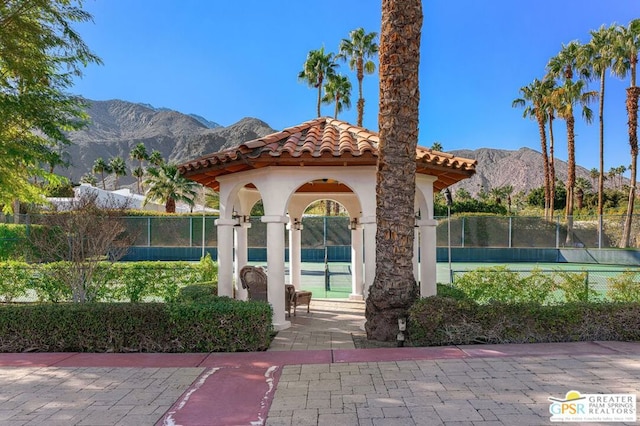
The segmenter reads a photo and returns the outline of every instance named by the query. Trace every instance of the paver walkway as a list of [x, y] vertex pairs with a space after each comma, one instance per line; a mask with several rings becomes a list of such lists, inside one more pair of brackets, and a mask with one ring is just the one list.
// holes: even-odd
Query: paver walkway
[[640, 393], [640, 342], [589, 342], [554, 344], [453, 346], [449, 347], [356, 349], [347, 336], [361, 333], [363, 302], [313, 301], [310, 315], [299, 311], [291, 329], [280, 332], [269, 351], [257, 353], [175, 354], [0, 354], [0, 425], [322, 425], [533, 425], [550, 424], [549, 397], [563, 398], [570, 389], [583, 393]]

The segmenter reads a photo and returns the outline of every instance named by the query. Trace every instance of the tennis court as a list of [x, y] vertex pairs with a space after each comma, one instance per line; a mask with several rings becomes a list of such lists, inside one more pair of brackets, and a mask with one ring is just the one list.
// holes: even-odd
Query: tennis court
[[[452, 276], [455, 282], [455, 277], [465, 272], [480, 268], [487, 268], [497, 266], [505, 266], [512, 271], [517, 271], [525, 274], [529, 271], [536, 269], [550, 273], [558, 271], [571, 272], [587, 272], [587, 283], [593, 288], [602, 291], [606, 289], [608, 278], [617, 276], [623, 272], [630, 270], [640, 273], [640, 267], [635, 267], [616, 265], [573, 263], [530, 263], [526, 262], [510, 263], [495, 263], [455, 262], [451, 263], [451, 274], [448, 262], [438, 262], [437, 267], [437, 283], [449, 283]], [[328, 262], [326, 274], [324, 262], [302, 262], [302, 272], [301, 287], [305, 290], [312, 291], [315, 298], [348, 298], [351, 293], [351, 264], [346, 262]], [[288, 264], [286, 270], [287, 282], [290, 282]]]

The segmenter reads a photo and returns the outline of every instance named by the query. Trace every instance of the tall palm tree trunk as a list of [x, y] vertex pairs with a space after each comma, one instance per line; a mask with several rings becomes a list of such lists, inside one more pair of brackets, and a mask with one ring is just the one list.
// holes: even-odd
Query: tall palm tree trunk
[[398, 318], [406, 318], [410, 307], [418, 296], [419, 291], [413, 274], [414, 216], [416, 149], [418, 137], [418, 124], [419, 88], [418, 79], [421, 29], [423, 17], [421, 0], [383, 0], [380, 51], [380, 65], [379, 152], [376, 179], [377, 220], [376, 247], [376, 275], [366, 302], [366, 320], [365, 328], [369, 339], [385, 341], [395, 340], [398, 332]]
[[362, 58], [358, 58], [357, 63], [357, 76], [358, 84], [359, 96], [357, 104], [357, 126], [362, 128], [363, 123], [363, 119], [364, 105], [365, 101], [363, 97], [362, 83], [364, 76], [364, 66]]
[[604, 106], [605, 84], [605, 70], [603, 69], [600, 76], [600, 87], [599, 110], [599, 166], [598, 189], [598, 234], [599, 240], [598, 247], [601, 248], [603, 224], [602, 225], [603, 215], [603, 209], [604, 199], [603, 195], [604, 189]]
[[632, 221], [635, 199], [635, 190], [637, 175], [638, 141], [637, 136], [637, 129], [638, 121], [637, 117], [638, 111], [638, 101], [640, 94], [640, 88], [634, 86], [627, 88], [627, 101], [628, 123], [629, 142], [631, 151], [631, 169], [629, 197], [627, 208], [627, 212], [623, 229], [623, 236], [619, 247], [624, 248], [629, 246], [630, 240]]
[[319, 79], [318, 83], [318, 87], [317, 106], [317, 116], [320, 117], [321, 115], [321, 101], [322, 95], [321, 97], [322, 85], [322, 79]]
[[575, 176], [575, 119], [572, 113], [566, 120], [567, 129], [568, 151], [568, 169], [567, 188], [566, 211], [565, 215], [567, 227], [566, 245], [573, 245], [573, 224], [574, 202]]
[[549, 171], [550, 193], [549, 210], [550, 208], [550, 220], [553, 220], [554, 216], [555, 206], [555, 184], [556, 178], [555, 171], [554, 148], [554, 142], [553, 123], [554, 117], [552, 113], [549, 116]]
[[542, 111], [540, 108], [536, 108], [538, 112], [536, 114], [539, 128], [539, 132], [541, 144], [541, 149], [543, 160], [544, 186], [544, 212], [545, 218], [549, 219], [550, 194], [549, 171], [549, 163], [547, 151], [547, 140], [545, 128], [545, 119]]

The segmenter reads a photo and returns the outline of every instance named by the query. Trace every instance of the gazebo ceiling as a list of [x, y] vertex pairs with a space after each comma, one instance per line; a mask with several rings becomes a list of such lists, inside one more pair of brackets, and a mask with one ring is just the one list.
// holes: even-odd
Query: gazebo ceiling
[[[366, 166], [375, 165], [377, 161], [379, 137], [376, 133], [333, 118], [320, 117], [266, 136], [246, 142], [236, 147], [210, 154], [179, 165], [179, 171], [185, 177], [218, 191], [219, 185], [216, 178], [220, 176], [270, 166]], [[438, 180], [434, 183], [434, 189], [438, 191], [475, 174], [476, 161], [418, 146], [416, 153], [417, 173], [436, 176]], [[350, 191], [347, 187], [332, 181], [313, 181], [300, 188], [300, 192], [339, 192]]]

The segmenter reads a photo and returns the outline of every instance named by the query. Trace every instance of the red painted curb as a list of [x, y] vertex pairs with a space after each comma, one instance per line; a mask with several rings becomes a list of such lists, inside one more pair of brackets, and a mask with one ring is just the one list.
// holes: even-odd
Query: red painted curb
[[0, 367], [47, 367], [52, 366], [64, 360], [74, 356], [77, 353], [0, 353]]
[[51, 364], [57, 367], [126, 367], [149, 368], [164, 368], [197, 367], [207, 357], [206, 353], [143, 353], [78, 353], [53, 364]]
[[334, 362], [339, 363], [364, 362], [406, 361], [415, 360], [448, 359], [453, 359], [466, 358], [467, 354], [455, 347], [441, 347], [419, 348], [406, 347], [402, 348], [386, 348], [362, 349], [334, 350]]
[[247, 366], [262, 367], [267, 368], [273, 365], [304, 364], [329, 364], [333, 362], [331, 350], [308, 350], [306, 351], [283, 351], [261, 352], [223, 353], [211, 353], [202, 362], [199, 366], [210, 367], [228, 367]]

